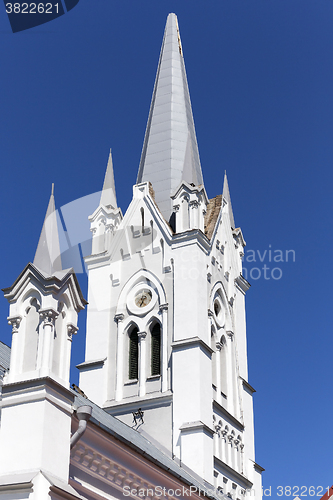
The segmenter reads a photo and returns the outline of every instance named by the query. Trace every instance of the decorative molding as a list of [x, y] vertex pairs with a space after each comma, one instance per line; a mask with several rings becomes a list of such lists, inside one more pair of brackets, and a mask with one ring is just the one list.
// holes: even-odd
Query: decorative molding
[[7, 318], [8, 324], [12, 326], [12, 334], [16, 333], [18, 331], [20, 324], [22, 320], [22, 316], [18, 315], [16, 316], [9, 317]]
[[71, 456], [71, 463], [83, 471], [98, 478], [105, 483], [110, 484], [119, 491], [123, 492], [123, 488], [126, 486], [134, 487], [136, 489], [142, 488], [146, 489], [150, 488], [154, 490], [156, 485], [151, 484], [137, 475], [129, 468], [125, 468], [123, 463], [119, 463], [114, 460], [112, 460], [106, 456], [96, 452], [92, 449], [80, 443], [74, 447]]
[[67, 324], [67, 335], [69, 340], [72, 340], [72, 336], [77, 334], [78, 328], [78, 327], [71, 323]]
[[125, 316], [123, 315], [125, 314], [119, 313], [121, 314], [116, 314], [114, 317], [114, 319], [117, 324], [122, 321], [123, 321]]
[[141, 331], [143, 332], [138, 332], [138, 338], [140, 342], [146, 339], [147, 335], [147, 332], [145, 331]]

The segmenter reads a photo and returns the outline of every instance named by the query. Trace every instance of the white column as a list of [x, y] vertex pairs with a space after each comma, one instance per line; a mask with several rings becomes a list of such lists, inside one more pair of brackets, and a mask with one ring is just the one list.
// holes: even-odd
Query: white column
[[146, 338], [147, 334], [144, 330], [143, 332], [138, 332], [139, 346], [139, 396], [144, 396], [146, 393]]
[[220, 434], [221, 428], [220, 424], [215, 424], [214, 429], [214, 438], [213, 436], [214, 442], [214, 454], [217, 458], [221, 459], [220, 446], [219, 447], [220, 441]]
[[239, 439], [235, 438], [234, 439], [234, 468], [238, 473], [239, 471], [239, 464], [238, 460], [239, 448], [238, 449], [239, 443]]
[[20, 372], [20, 344], [18, 336], [19, 336], [19, 328], [22, 318], [23, 317], [19, 316], [7, 317], [8, 324], [12, 326], [12, 341], [11, 348], [10, 367], [10, 371], [11, 377]]
[[240, 465], [239, 466], [239, 470], [241, 474], [245, 474], [244, 465], [244, 453], [243, 448], [244, 450], [244, 444], [242, 443], [240, 444], [239, 461]]
[[[189, 229], [189, 207], [188, 202], [189, 204], [189, 198], [188, 196], [184, 196], [181, 201], [180, 206], [181, 227], [180, 232], [185, 231]], [[176, 227], [176, 231], [179, 232], [177, 229]]]
[[221, 404], [221, 389], [222, 391], [221, 382], [221, 352], [222, 346], [220, 342], [216, 342], [215, 362], [216, 376], [216, 381], [217, 397], [217, 401]]
[[227, 341], [227, 354], [226, 358], [227, 364], [227, 388], [228, 392], [227, 393], [228, 411], [232, 414], [234, 414], [235, 408], [235, 387], [234, 380], [235, 378], [233, 358], [234, 357], [233, 346], [233, 335], [234, 335], [232, 331], [227, 331], [228, 340]]
[[115, 400], [120, 401], [123, 396], [123, 385], [124, 363], [124, 357], [123, 353], [124, 349], [124, 337], [123, 339], [124, 327], [123, 323], [124, 315], [122, 314], [118, 314], [115, 316], [115, 320], [117, 323], [117, 349], [116, 372], [116, 389]]
[[221, 460], [225, 463], [227, 463], [227, 432], [224, 428], [221, 432], [222, 439], [221, 454]]
[[162, 351], [161, 384], [161, 388], [162, 392], [166, 392], [168, 389], [168, 358], [167, 354], [168, 338], [168, 304], [167, 303], [160, 305], [160, 310], [162, 314], [162, 343], [161, 341]]
[[39, 330], [39, 335], [43, 334], [42, 335], [43, 339], [41, 362], [41, 369], [42, 371], [41, 376], [47, 376], [52, 366], [53, 342], [55, 321], [59, 313], [51, 308], [49, 309], [39, 309], [39, 315], [43, 322]]
[[190, 229], [195, 229], [199, 228], [198, 213], [199, 215], [199, 204], [197, 200], [192, 200], [189, 205], [190, 211]]
[[230, 433], [231, 434], [227, 435], [227, 439], [228, 457], [228, 465], [233, 468], [234, 467], [233, 460], [233, 435]]
[[76, 334], [79, 328], [70, 323], [67, 326], [67, 335], [65, 341], [65, 355], [61, 357], [60, 361], [61, 365], [59, 373], [61, 377], [64, 381], [69, 382], [70, 370], [71, 354], [72, 340], [72, 336]]

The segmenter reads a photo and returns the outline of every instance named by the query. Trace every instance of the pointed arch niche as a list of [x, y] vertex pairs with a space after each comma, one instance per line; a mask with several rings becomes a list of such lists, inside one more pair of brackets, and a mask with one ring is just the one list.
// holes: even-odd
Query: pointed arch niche
[[228, 408], [228, 398], [232, 397], [232, 391], [230, 386], [232, 378], [232, 369], [231, 350], [228, 345], [228, 336], [226, 332], [230, 330], [231, 321], [231, 317], [225, 291], [221, 282], [217, 282], [211, 290], [210, 299], [210, 330], [211, 346], [213, 350], [212, 361], [212, 370], [213, 392], [216, 401], [224, 407]]
[[[144, 397], [147, 393], [164, 392], [168, 390], [167, 351], [168, 325], [167, 327], [168, 306], [163, 285], [155, 275], [147, 270], [141, 270], [130, 278], [121, 291], [117, 305], [115, 318], [118, 326], [116, 366], [116, 402], [124, 399], [137, 396]], [[142, 303], [137, 298], [141, 292], [144, 301], [144, 294], [149, 295], [149, 305], [140, 307]]]

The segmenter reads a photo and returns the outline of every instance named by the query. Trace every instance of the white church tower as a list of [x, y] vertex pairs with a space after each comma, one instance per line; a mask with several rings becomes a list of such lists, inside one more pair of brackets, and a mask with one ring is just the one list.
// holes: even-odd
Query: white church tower
[[142, 153], [137, 182], [133, 189], [133, 199], [124, 216], [117, 206], [111, 154], [109, 160], [100, 205], [91, 217], [92, 255], [86, 258], [89, 277], [86, 353], [85, 360], [80, 366], [80, 387], [89, 398], [110, 413], [141, 432], [184, 467], [188, 467], [206, 482], [236, 500], [242, 500], [246, 493], [257, 499], [261, 498], [261, 467], [255, 462], [252, 394], [254, 390], [248, 382], [245, 310], [245, 295], [250, 285], [241, 275], [244, 243], [241, 229], [235, 227], [226, 175], [224, 179], [223, 194], [209, 200], [204, 186], [177, 19], [172, 13], [167, 20]]
[[74, 490], [68, 485], [70, 457], [70, 442], [74, 395], [69, 386], [70, 361], [72, 337], [77, 331], [77, 315], [85, 306], [86, 302], [83, 297], [73, 269], [62, 269], [56, 211], [52, 187], [52, 192], [33, 264], [28, 264], [10, 288], [2, 289], [10, 304], [10, 314], [7, 321], [12, 327], [12, 340], [9, 372], [5, 375], [2, 390], [0, 440], [0, 474], [1, 478], [0, 497], [9, 500], [16, 500], [26, 498], [38, 500], [49, 498], [49, 489], [56, 486], [68, 496], [63, 498], [78, 498]]

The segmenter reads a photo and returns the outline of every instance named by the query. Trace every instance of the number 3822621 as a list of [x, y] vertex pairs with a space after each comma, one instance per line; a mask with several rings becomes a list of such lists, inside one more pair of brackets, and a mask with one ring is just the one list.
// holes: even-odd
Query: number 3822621
[[[321, 486], [316, 486], [318, 487], [312, 486], [309, 487], [305, 486], [277, 486], [277, 496], [291, 496], [295, 497], [296, 496], [300, 497], [307, 496], [317, 496], [321, 497], [325, 493], [325, 489]], [[330, 487], [326, 487], [326, 491], [329, 491]]]
[[6, 12], [9, 14], [13, 13], [18, 14], [41, 14], [45, 13], [48, 14], [59, 13], [59, 4], [45, 3], [47, 4], [41, 3], [29, 3], [31, 4], [25, 3], [6, 3]]

